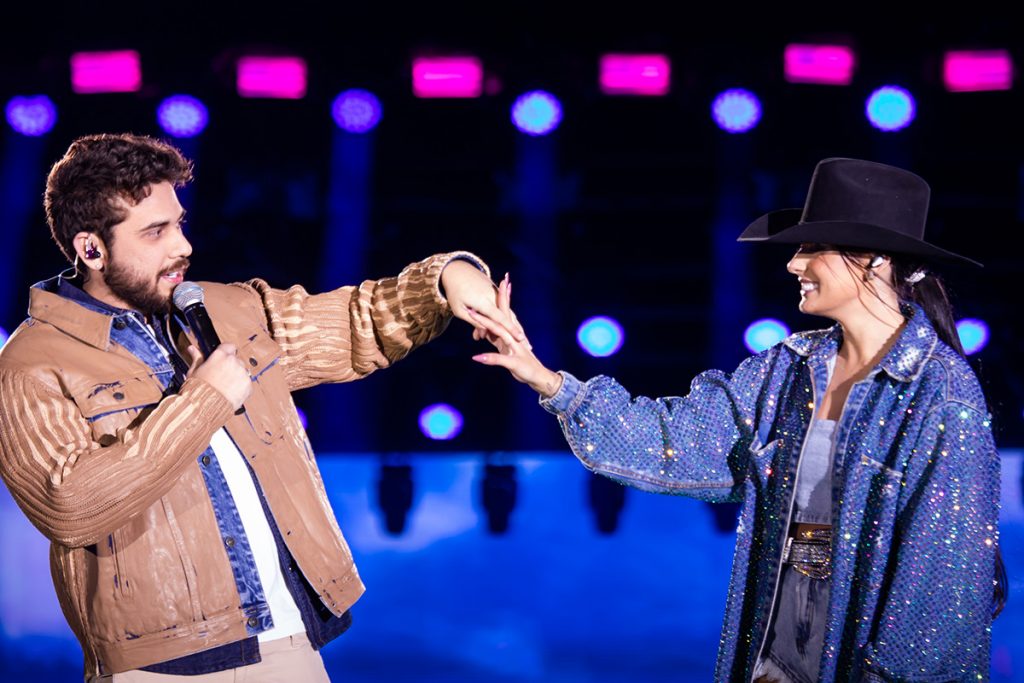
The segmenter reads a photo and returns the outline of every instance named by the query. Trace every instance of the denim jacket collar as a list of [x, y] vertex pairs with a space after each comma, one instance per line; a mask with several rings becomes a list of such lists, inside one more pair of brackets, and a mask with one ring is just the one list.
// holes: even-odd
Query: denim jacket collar
[[[896, 341], [877, 367], [900, 382], [910, 382], [917, 378], [923, 368], [925, 360], [931, 355], [938, 341], [938, 336], [922, 308], [914, 302], [903, 302], [900, 309], [906, 319], [906, 325]], [[807, 357], [811, 366], [820, 367], [835, 355], [842, 341], [842, 329], [838, 323], [826, 329], [795, 333], [785, 340], [784, 344], [799, 355]]]
[[133, 316], [143, 322], [140, 314], [132, 310], [117, 308], [96, 299], [82, 289], [66, 276], [66, 272], [35, 284], [30, 288], [28, 314], [31, 318], [50, 324], [64, 332], [96, 348], [107, 350], [110, 344], [111, 327], [115, 320], [127, 316]]

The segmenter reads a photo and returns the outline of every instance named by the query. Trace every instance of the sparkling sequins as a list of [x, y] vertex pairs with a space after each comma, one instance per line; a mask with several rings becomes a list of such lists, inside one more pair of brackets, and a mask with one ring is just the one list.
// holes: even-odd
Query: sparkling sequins
[[[910, 305], [905, 330], [876, 369], [852, 387], [837, 429], [836, 459], [833, 468], [833, 550], [829, 616], [823, 649], [821, 680], [847, 680], [870, 673], [880, 680], [918, 678], [987, 680], [994, 551], [997, 541], [999, 464], [982, 391], [967, 362], [940, 341], [919, 307]], [[574, 408], [569, 416], [551, 409], [553, 398], [541, 404], [557, 414], [574, 453], [592, 470], [644, 490], [687, 495], [709, 501], [743, 500], [715, 680], [748, 680], [768, 626], [799, 452], [814, 408], [810, 396], [823, 394], [828, 362], [842, 341], [839, 327], [799, 334], [743, 362], [731, 376], [713, 369], [695, 378], [686, 397], [635, 398], [611, 378], [598, 376], [580, 387], [578, 397], [560, 397]]]

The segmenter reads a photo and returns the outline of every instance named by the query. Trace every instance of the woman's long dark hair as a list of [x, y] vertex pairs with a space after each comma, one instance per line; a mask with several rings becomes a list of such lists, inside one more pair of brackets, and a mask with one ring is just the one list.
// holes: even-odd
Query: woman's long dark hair
[[[895, 289], [900, 302], [914, 302], [921, 306], [941, 340], [956, 351], [961, 357], [966, 357], [957, 331], [951, 302], [941, 277], [929, 269], [922, 263], [907, 262], [895, 256], [891, 261]], [[922, 278], [915, 283], [907, 279], [923, 273]]]
[[[893, 276], [893, 283], [899, 302], [913, 302], [921, 306], [941, 340], [966, 358], [956, 327], [952, 305], [941, 277], [922, 262], [915, 262], [898, 255], [889, 255]], [[1008, 577], [1000, 548], [997, 544], [992, 611], [993, 619], [1001, 613], [1009, 597]], [[839, 250], [848, 266], [863, 273], [868, 270], [856, 257], [863, 257], [863, 253]], [[878, 292], [869, 281], [868, 288], [878, 297]]]
[[[961, 357], [966, 357], [956, 329], [955, 318], [946, 287], [938, 274], [931, 271], [929, 266], [921, 262], [909, 260], [900, 255], [884, 254], [889, 257], [893, 276], [893, 286], [900, 303], [913, 302], [921, 306], [941, 340], [956, 351]], [[847, 268], [852, 274], [865, 276], [865, 287], [881, 300], [882, 298], [875, 286], [874, 280], [868, 277], [869, 269], [860, 259], [875, 254], [861, 250], [856, 251], [830, 246], [825, 246], [839, 252], [843, 258]]]

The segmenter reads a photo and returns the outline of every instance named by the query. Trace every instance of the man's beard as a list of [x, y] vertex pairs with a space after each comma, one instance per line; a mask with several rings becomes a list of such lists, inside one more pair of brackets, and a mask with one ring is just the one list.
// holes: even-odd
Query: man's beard
[[159, 279], [163, 274], [188, 267], [188, 260], [184, 259], [175, 264], [175, 266], [162, 272], [155, 278], [151, 280], [129, 266], [123, 264], [112, 257], [104, 270], [104, 280], [106, 285], [114, 295], [147, 317], [154, 314], [168, 312], [171, 306], [172, 296], [162, 294], [159, 288]]

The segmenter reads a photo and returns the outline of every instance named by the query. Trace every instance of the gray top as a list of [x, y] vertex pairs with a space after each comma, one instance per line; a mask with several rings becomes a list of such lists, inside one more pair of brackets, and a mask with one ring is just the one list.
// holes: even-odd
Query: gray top
[[813, 419], [807, 435], [802, 459], [797, 472], [794, 521], [804, 523], [831, 524], [831, 488], [832, 456], [837, 423], [833, 420], [821, 419]]

